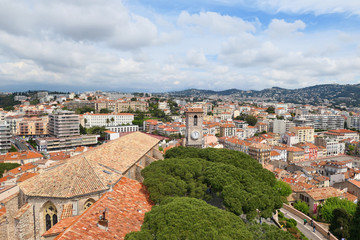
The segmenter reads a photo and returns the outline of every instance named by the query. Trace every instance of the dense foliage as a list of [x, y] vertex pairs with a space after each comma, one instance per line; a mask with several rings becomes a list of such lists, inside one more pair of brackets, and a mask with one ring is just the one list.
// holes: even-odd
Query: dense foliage
[[22, 165], [15, 163], [0, 163], [0, 177], [2, 177], [5, 170], [7, 170], [7, 171], [18, 167]]
[[346, 199], [341, 199], [336, 197], [332, 197], [332, 198], [327, 199], [325, 203], [320, 210], [321, 215], [324, 220], [329, 223], [332, 221], [333, 217], [333, 211], [337, 208], [342, 208], [351, 216], [353, 216], [355, 214], [356, 208], [356, 204]]
[[350, 240], [358, 240], [360, 235], [360, 201], [358, 201], [356, 211], [353, 216], [349, 229], [350, 235]]
[[248, 240], [255, 239], [293, 239], [290, 234], [279, 230], [272, 226], [255, 224], [247, 226], [241, 219], [232, 213], [221, 210], [206, 203], [204, 201], [192, 198], [168, 198], [162, 202], [161, 206], [154, 206], [152, 210], [145, 215], [145, 219], [140, 232], [134, 232], [127, 235], [125, 240], [139, 240], [144, 239], [148, 240], [155, 239], [161, 240], [182, 239], [194, 240], [201, 239], [235, 239], [239, 240], [244, 239]]
[[301, 201], [298, 201], [294, 203], [294, 208], [300, 211], [305, 214], [308, 214], [309, 212], [309, 207], [305, 202]]
[[181, 196], [192, 197], [206, 200], [210, 203], [220, 207], [224, 207], [237, 215], [246, 214], [249, 219], [253, 219], [258, 213], [263, 217], [267, 218], [271, 216], [274, 211], [282, 206], [279, 192], [273, 190], [276, 184], [276, 180], [273, 174], [264, 168], [255, 160], [243, 153], [224, 149], [203, 149], [178, 147], [168, 150], [163, 161], [158, 161], [153, 163], [142, 171], [144, 178], [144, 183], [148, 188], [152, 200], [157, 203], [161, 203], [166, 197]]
[[349, 214], [345, 209], [341, 208], [335, 208], [333, 212], [333, 217], [330, 224], [329, 229], [329, 231], [333, 234], [339, 239], [341, 239], [343, 237], [347, 239], [349, 238], [349, 225], [352, 217]]

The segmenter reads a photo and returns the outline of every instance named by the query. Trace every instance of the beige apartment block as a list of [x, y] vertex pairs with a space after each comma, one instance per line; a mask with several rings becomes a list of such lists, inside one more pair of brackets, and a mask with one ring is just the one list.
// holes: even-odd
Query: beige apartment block
[[299, 142], [309, 142], [313, 143], [314, 141], [314, 128], [304, 126], [306, 127], [292, 127], [290, 128], [290, 132], [292, 132], [296, 134], [299, 138]]
[[24, 118], [20, 121], [16, 122], [16, 130], [15, 134], [18, 135], [24, 136], [39, 135], [47, 135], [48, 133], [48, 116], [44, 116], [42, 117], [38, 117]]

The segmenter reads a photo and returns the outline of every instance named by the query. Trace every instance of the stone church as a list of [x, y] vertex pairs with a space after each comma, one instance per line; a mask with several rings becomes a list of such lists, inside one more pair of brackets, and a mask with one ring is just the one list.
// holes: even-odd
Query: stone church
[[19, 184], [20, 191], [1, 202], [0, 215], [0, 239], [43, 239], [42, 235], [53, 226], [62, 219], [80, 215], [105, 193], [111, 191], [116, 184], [120, 181], [123, 176], [142, 182], [141, 170], [152, 162], [163, 158], [162, 153], [158, 149], [159, 140], [153, 137], [143, 133], [135, 132], [97, 147], [81, 154], [68, 159], [65, 162], [49, 168], [42, 173]]

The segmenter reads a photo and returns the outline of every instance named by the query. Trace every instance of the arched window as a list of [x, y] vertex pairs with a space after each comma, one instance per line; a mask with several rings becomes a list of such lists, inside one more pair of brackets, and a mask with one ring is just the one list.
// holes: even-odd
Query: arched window
[[198, 117], [196, 114], [194, 117], [194, 126], [197, 126], [198, 122]]
[[94, 200], [90, 198], [90, 199], [87, 200], [84, 204], [84, 210], [88, 209], [95, 201], [96, 200]]
[[58, 222], [57, 214], [57, 210], [54, 204], [50, 202], [49, 202], [45, 205], [44, 210], [44, 217], [45, 221], [46, 231], [48, 230]]

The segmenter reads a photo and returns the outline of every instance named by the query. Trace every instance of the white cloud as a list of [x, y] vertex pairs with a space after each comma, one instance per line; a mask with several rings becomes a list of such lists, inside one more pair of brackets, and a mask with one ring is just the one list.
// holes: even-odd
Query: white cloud
[[187, 54], [187, 62], [189, 65], [196, 66], [201, 66], [205, 64], [206, 64], [207, 61], [205, 56], [203, 52], [204, 51], [200, 51], [193, 49], [191, 50], [189, 50]]
[[188, 27], [193, 27], [195, 31], [204, 32], [205, 28], [215, 33], [219, 34], [234, 35], [238, 33], [245, 32], [254, 32], [256, 29], [253, 23], [248, 22], [238, 17], [234, 17], [225, 15], [221, 15], [215, 12], [201, 12], [198, 14], [192, 14], [192, 15], [185, 11], [182, 11], [178, 19], [178, 25]]
[[298, 30], [302, 30], [305, 29], [306, 25], [303, 21], [299, 20], [297, 20], [293, 23], [287, 22], [283, 19], [273, 19], [269, 25], [267, 31], [270, 36], [276, 38], [280, 38], [288, 36], [294, 34], [299, 34]]

